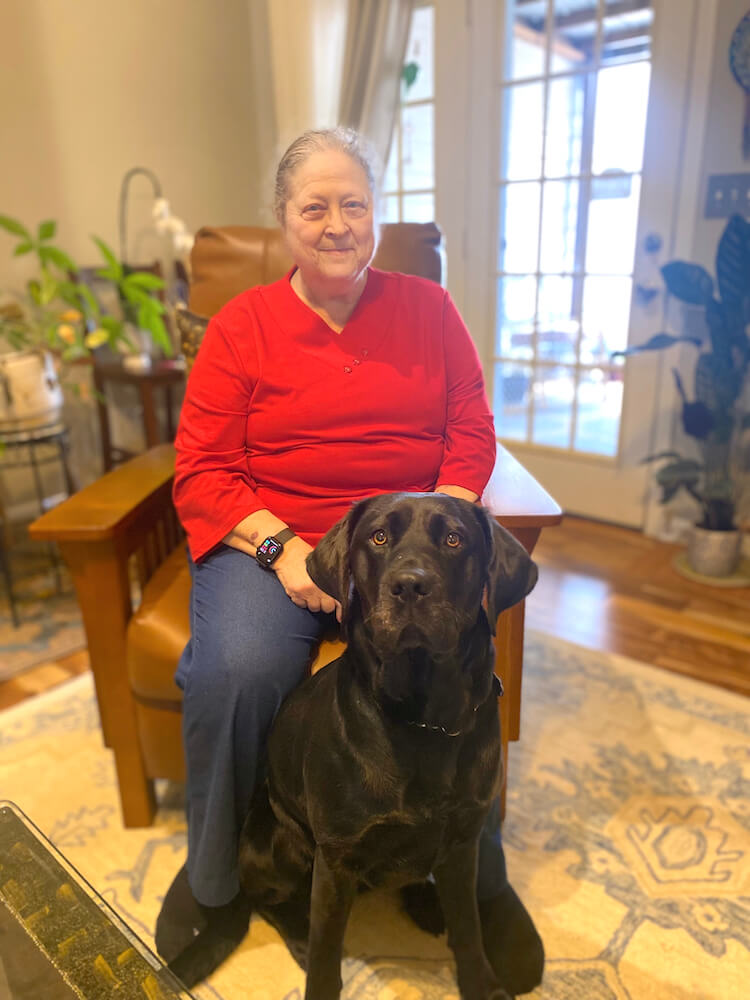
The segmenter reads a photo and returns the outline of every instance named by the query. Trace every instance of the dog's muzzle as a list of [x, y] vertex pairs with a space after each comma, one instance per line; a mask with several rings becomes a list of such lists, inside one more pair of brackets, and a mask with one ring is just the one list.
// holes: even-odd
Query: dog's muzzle
[[389, 574], [387, 585], [391, 595], [396, 601], [401, 602], [404, 606], [415, 605], [430, 597], [436, 584], [436, 575], [431, 571], [419, 566], [401, 568], [395, 573]]
[[459, 638], [460, 628], [456, 609], [448, 599], [439, 577], [433, 572], [420, 567], [408, 567], [389, 574], [381, 581], [377, 601], [365, 616], [376, 637], [376, 644], [384, 652], [393, 652], [421, 647], [426, 649], [443, 650], [453, 647]]

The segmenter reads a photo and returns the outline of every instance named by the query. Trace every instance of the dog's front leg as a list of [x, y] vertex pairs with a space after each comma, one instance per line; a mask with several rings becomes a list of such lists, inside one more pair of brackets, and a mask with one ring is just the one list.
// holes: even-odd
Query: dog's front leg
[[434, 874], [448, 932], [448, 941], [455, 955], [459, 989], [463, 1000], [511, 1000], [501, 987], [484, 953], [476, 893], [478, 844], [474, 842], [456, 847], [440, 866], [436, 867]]
[[356, 882], [352, 876], [330, 865], [320, 845], [315, 850], [313, 870], [308, 951], [308, 970], [305, 1000], [338, 1000], [342, 986], [341, 973], [342, 950], [344, 934], [356, 888]]

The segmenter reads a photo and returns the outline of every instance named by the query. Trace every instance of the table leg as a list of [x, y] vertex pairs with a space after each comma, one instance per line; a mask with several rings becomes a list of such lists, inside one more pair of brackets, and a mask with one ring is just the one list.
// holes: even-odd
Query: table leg
[[172, 442], [175, 437], [175, 428], [173, 410], [173, 393], [171, 384], [167, 383], [164, 387], [165, 393], [167, 441]]
[[70, 496], [77, 491], [78, 487], [69, 465], [69, 441], [65, 430], [57, 437], [57, 442], [65, 485], [68, 496]]
[[160, 443], [160, 437], [154, 397], [151, 384], [146, 381], [140, 382], [140, 390], [143, 413], [143, 419], [146, 441], [146, 447], [150, 448]]
[[[44, 497], [44, 489], [36, 457], [35, 444], [32, 440], [28, 442], [30, 463], [36, 488], [40, 514], [45, 514]], [[60, 569], [60, 565], [56, 547], [54, 542], [50, 541], [48, 547], [50, 554], [50, 558], [54, 569], [57, 593], [61, 593], [62, 583]]]
[[[501, 818], [505, 816], [507, 774], [508, 768], [508, 742], [519, 740], [520, 736], [525, 602], [521, 602], [500, 615], [497, 625], [495, 673], [503, 679], [504, 695], [499, 701], [499, 707], [504, 765], [504, 775], [501, 793]], [[541, 532], [539, 527], [521, 527], [509, 529], [528, 552], [532, 553]]]
[[101, 448], [104, 472], [110, 471], [113, 467], [113, 461], [109, 418], [106, 400], [105, 385], [100, 373], [94, 364], [93, 371], [93, 377], [95, 389], [97, 411], [99, 423]]
[[[5, 547], [4, 538], [0, 535], [0, 570], [5, 580], [12, 620], [14, 627], [18, 628], [20, 624], [14, 592], [9, 560]], [[5, 526], [4, 522], [0, 521], [0, 531], [4, 537], [5, 532]]]

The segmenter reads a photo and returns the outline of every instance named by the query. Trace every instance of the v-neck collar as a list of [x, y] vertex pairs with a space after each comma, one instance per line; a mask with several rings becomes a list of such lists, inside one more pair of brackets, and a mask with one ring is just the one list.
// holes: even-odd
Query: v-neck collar
[[[270, 287], [275, 293], [267, 296], [267, 302], [279, 325], [286, 335], [292, 338], [300, 349], [344, 371], [353, 364], [359, 365], [371, 355], [389, 331], [393, 303], [382, 301], [386, 290], [386, 274], [369, 266], [367, 283], [348, 320], [340, 332], [334, 330], [298, 296], [291, 285], [291, 278], [297, 268], [292, 268], [284, 278]], [[378, 313], [377, 323], [372, 323], [372, 305]]]
[[293, 299], [299, 307], [299, 322], [305, 325], [311, 323], [320, 323], [333, 337], [340, 337], [345, 335], [352, 324], [356, 322], [357, 315], [363, 306], [373, 298], [373, 285], [378, 283], [372, 268], [368, 267], [366, 284], [358, 300], [344, 325], [340, 331], [335, 330], [307, 303], [299, 296], [292, 285], [292, 278], [298, 269], [294, 266], [283, 279], [287, 287], [289, 298]]
[[286, 277], [291, 292], [297, 297], [304, 307], [312, 312], [337, 336], [343, 334], [356, 312], [362, 299], [366, 294], [371, 278], [371, 272], [368, 266], [365, 275], [365, 284], [360, 293], [359, 297], [352, 308], [347, 319], [340, 330], [337, 330], [327, 322], [315, 308], [300, 295], [298, 291], [294, 286], [293, 281], [295, 274], [299, 273], [298, 267], [293, 267]]

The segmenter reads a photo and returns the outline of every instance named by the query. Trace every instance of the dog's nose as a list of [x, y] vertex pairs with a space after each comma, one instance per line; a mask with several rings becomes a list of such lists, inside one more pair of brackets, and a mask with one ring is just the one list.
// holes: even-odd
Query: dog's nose
[[391, 594], [403, 601], [417, 600], [423, 597], [428, 596], [432, 588], [432, 580], [428, 573], [423, 569], [417, 567], [401, 570], [391, 581]]

